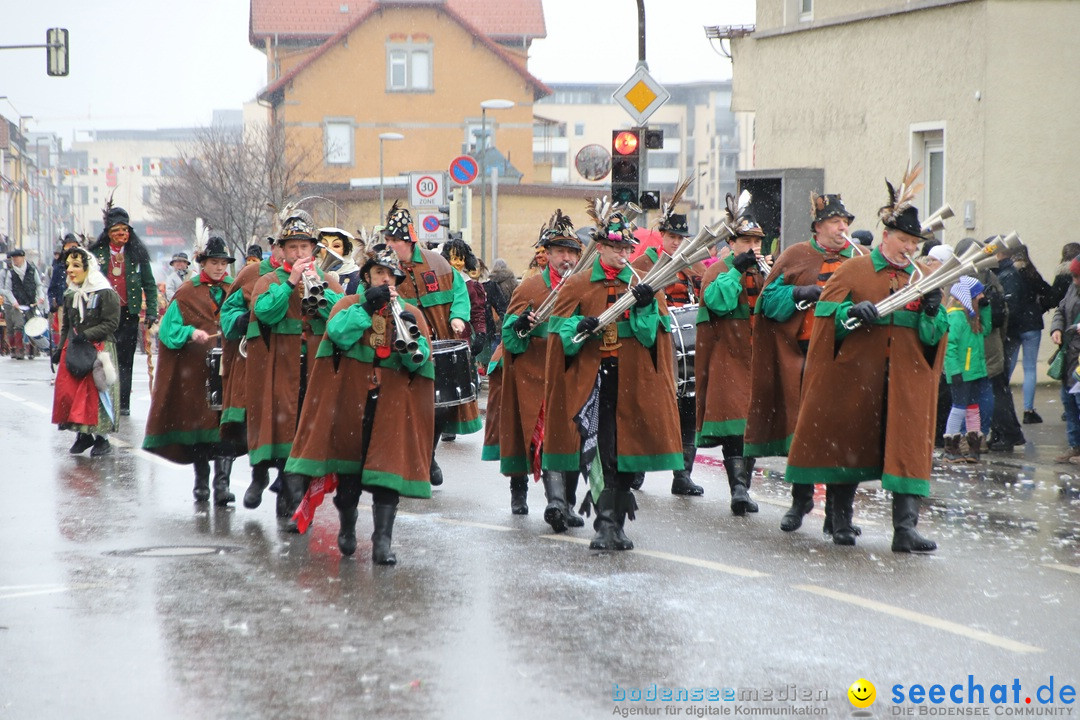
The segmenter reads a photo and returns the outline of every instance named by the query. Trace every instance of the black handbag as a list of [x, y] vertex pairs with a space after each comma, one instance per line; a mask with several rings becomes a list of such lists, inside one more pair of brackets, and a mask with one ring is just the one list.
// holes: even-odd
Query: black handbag
[[65, 354], [65, 363], [68, 371], [75, 379], [82, 379], [92, 372], [96, 361], [98, 352], [95, 346], [83, 336], [72, 334], [69, 339]]

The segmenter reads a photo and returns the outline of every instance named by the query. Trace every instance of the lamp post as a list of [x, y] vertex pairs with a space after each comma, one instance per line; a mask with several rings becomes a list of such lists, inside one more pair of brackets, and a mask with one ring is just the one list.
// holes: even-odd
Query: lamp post
[[383, 145], [384, 141], [398, 141], [404, 139], [404, 135], [394, 132], [387, 132], [379, 134], [379, 167], [380, 171], [379, 194], [379, 223], [382, 223], [385, 216], [384, 205], [384, 181], [383, 158]]
[[[481, 205], [481, 235], [480, 239], [481, 255], [485, 257], [487, 248], [486, 239], [486, 177], [487, 173], [486, 158], [487, 143], [486, 122], [486, 110], [507, 109], [516, 105], [513, 101], [502, 99], [491, 99], [481, 102], [482, 114], [481, 147], [480, 153]], [[495, 257], [489, 257], [488, 261], [494, 262]], [[494, 247], [491, 252], [494, 254]]]

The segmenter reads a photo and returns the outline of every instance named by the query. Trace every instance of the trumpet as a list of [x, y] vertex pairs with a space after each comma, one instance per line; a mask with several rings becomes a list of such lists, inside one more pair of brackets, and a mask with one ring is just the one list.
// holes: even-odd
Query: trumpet
[[925, 219], [921, 225], [921, 229], [924, 234], [937, 231], [943, 229], [944, 225], [944, 220], [953, 217], [954, 213], [950, 205], [945, 204]]
[[301, 301], [302, 313], [312, 317], [318, 316], [320, 311], [328, 307], [328, 301], [324, 296], [324, 290], [328, 288], [328, 283], [320, 279], [313, 268], [309, 271], [304, 272], [302, 276], [303, 290]]
[[413, 363], [418, 364], [423, 361], [423, 353], [419, 350], [418, 339], [421, 334], [417, 324], [402, 317], [403, 309], [400, 299], [395, 298], [389, 303], [395, 326], [394, 349], [400, 353], [409, 353]]
[[[653, 267], [639, 282], [658, 289], [666, 287], [676, 280], [678, 273], [710, 256], [709, 247], [719, 241], [734, 237], [735, 232], [725, 218], [712, 227], [704, 226], [693, 239], [683, 242], [673, 254], [663, 253]], [[599, 323], [594, 333], [598, 333], [605, 327], [618, 320], [636, 301], [632, 293], [628, 292], [619, 298], [597, 318]], [[584, 342], [590, 334], [582, 332], [575, 335], [572, 342], [579, 343]]]
[[[932, 291], [951, 287], [962, 275], [974, 274], [997, 267], [997, 253], [1005, 251], [1014, 251], [1023, 245], [1017, 233], [1013, 232], [1004, 237], [999, 236], [982, 247], [974, 243], [961, 257], [953, 256], [932, 272], [924, 275], [921, 279], [913, 281], [897, 292], [874, 304], [879, 316], [883, 317], [896, 311]], [[851, 317], [843, 322], [845, 329], [853, 330], [861, 324], [859, 320]]]

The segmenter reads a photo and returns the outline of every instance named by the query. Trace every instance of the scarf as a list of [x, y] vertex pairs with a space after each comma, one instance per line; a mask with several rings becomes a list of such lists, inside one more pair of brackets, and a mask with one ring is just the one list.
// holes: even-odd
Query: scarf
[[91, 252], [80, 249], [78, 251], [88, 269], [87, 275], [83, 283], [79, 285], [68, 283], [68, 290], [73, 296], [73, 307], [78, 310], [80, 322], [85, 321], [85, 312], [91, 296], [96, 292], [107, 289], [111, 289], [111, 285], [100, 271], [97, 259]]
[[201, 283], [211, 287], [216, 286], [220, 286], [223, 284], [225, 276], [223, 276], [221, 280], [214, 281], [207, 275], [205, 271], [200, 271], [199, 279]]
[[13, 263], [11, 263], [11, 269], [19, 276], [20, 281], [24, 279], [29, 265], [28, 263], [24, 262], [21, 266], [17, 266]]
[[614, 280], [619, 273], [622, 269], [622, 267], [617, 267], [613, 268], [608, 266], [601, 260], [599, 262], [607, 280]]

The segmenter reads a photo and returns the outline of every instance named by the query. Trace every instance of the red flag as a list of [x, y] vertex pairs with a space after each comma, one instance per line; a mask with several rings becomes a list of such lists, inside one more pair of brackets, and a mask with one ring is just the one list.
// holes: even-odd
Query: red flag
[[338, 484], [338, 478], [336, 472], [325, 476], [313, 479], [301, 502], [292, 518], [297, 524], [298, 531], [303, 534], [311, 524], [316, 510], [322, 503], [326, 495], [335, 491]]
[[541, 464], [542, 446], [545, 428], [545, 418], [544, 405], [542, 402], [536, 425], [534, 428], [531, 439], [531, 448], [533, 453], [531, 467], [535, 482], [540, 482], [542, 471]]

